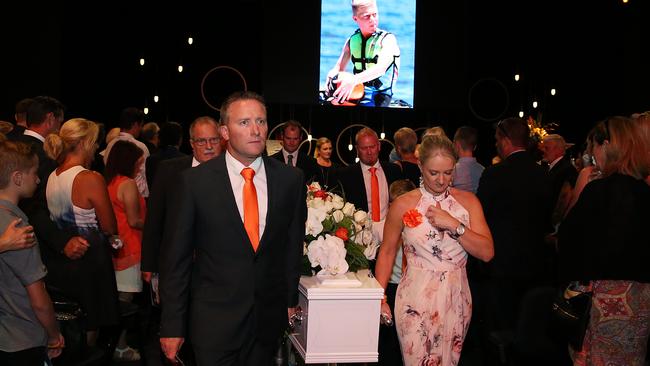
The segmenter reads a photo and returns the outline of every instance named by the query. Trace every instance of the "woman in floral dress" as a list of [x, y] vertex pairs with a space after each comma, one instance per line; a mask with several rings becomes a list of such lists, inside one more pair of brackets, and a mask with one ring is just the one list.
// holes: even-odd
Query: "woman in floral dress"
[[[484, 261], [488, 261], [494, 256], [493, 241], [478, 200], [472, 193], [459, 190], [450, 187], [457, 156], [450, 139], [440, 136], [430, 136], [425, 138], [418, 149], [423, 182], [421, 187], [398, 198], [390, 207], [384, 231], [384, 241], [381, 247], [376, 267], [376, 277], [380, 284], [385, 287], [391, 274], [399, 240], [403, 238], [403, 248], [407, 261], [407, 267], [398, 288], [395, 307], [395, 318], [404, 365], [457, 365], [471, 316], [471, 296], [465, 268], [468, 253]], [[382, 313], [392, 316], [386, 303], [382, 303]]]

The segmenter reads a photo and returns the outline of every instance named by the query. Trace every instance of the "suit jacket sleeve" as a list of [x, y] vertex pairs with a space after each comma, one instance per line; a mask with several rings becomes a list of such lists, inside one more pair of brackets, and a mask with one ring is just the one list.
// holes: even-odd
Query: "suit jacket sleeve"
[[162, 307], [160, 337], [184, 337], [186, 334], [192, 264], [194, 236], [195, 200], [187, 174], [191, 171], [185, 171], [180, 177], [178, 193], [174, 197], [172, 208], [166, 216], [165, 223], [166, 230], [162, 242], [159, 267], [160, 273], [160, 291]]
[[167, 186], [169, 182], [167, 171], [166, 169], [158, 174], [154, 180], [150, 196], [147, 202], [148, 203], [146, 218], [143, 230], [142, 244], [141, 267], [142, 271], [151, 272], [158, 272], [158, 267], [159, 251], [165, 226], [164, 223], [166, 213], [167, 193]]
[[303, 182], [304, 178], [301, 172], [299, 177], [291, 187], [292, 191], [296, 193], [293, 216], [289, 228], [289, 241], [287, 253], [287, 283], [288, 297], [287, 302], [289, 307], [295, 307], [298, 303], [298, 285], [301, 271], [303, 252], [303, 245], [305, 233], [305, 224], [307, 216], [306, 195], [306, 186]]

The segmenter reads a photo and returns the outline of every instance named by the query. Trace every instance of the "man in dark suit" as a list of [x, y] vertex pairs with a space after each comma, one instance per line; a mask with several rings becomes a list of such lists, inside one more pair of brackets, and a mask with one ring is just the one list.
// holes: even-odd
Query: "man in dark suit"
[[16, 122], [13, 128], [10, 132], [6, 134], [7, 138], [11, 140], [16, 140], [16, 137], [23, 135], [27, 127], [27, 111], [29, 106], [32, 102], [32, 98], [26, 98], [21, 100], [16, 104], [15, 109], [15, 113], [14, 117]]
[[288, 120], [282, 128], [282, 149], [271, 156], [271, 157], [281, 161], [288, 165], [298, 168], [302, 170], [306, 182], [312, 181], [317, 171], [317, 164], [315, 159], [303, 153], [300, 153], [299, 148], [303, 138], [302, 132], [302, 128], [299, 122], [294, 120]]
[[298, 288], [306, 214], [306, 189], [301, 171], [262, 155], [268, 130], [265, 105], [261, 97], [252, 92], [238, 92], [227, 98], [221, 108], [221, 135], [228, 141], [226, 153], [199, 166], [182, 172], [173, 215], [166, 221], [169, 232], [163, 240], [160, 263], [162, 314], [160, 335], [162, 350], [172, 361], [187, 335], [191, 337], [198, 365], [270, 365], [279, 340], [298, 301]]
[[[392, 182], [402, 178], [401, 170], [397, 165], [389, 162], [379, 161], [379, 154], [381, 146], [376, 132], [369, 128], [362, 128], [355, 136], [356, 149], [360, 162], [341, 169], [338, 174], [341, 185], [347, 201], [353, 203], [357, 208], [368, 212], [368, 217], [382, 226], [388, 211], [389, 201], [389, 187]], [[395, 327], [381, 326], [379, 337], [379, 365], [385, 365], [398, 366], [402, 364], [400, 348]], [[397, 289], [397, 284], [389, 283], [385, 291], [390, 309], [394, 311], [395, 294]], [[379, 200], [373, 204], [373, 192], [376, 188], [375, 198]]]
[[141, 269], [145, 279], [148, 283], [153, 273], [158, 273], [159, 250], [165, 229], [164, 224], [166, 215], [171, 206], [171, 202], [174, 196], [175, 186], [179, 178], [179, 174], [185, 170], [196, 166], [220, 155], [222, 151], [221, 142], [217, 121], [211, 117], [203, 116], [194, 120], [189, 128], [190, 144], [194, 155], [162, 161], [159, 166], [157, 175], [153, 182], [150, 198], [147, 203], [147, 215], [143, 231], [141, 263]]
[[183, 135], [183, 128], [179, 123], [170, 121], [163, 124], [159, 132], [159, 142], [158, 149], [146, 159], [146, 171], [147, 185], [151, 188], [160, 164], [163, 161], [185, 156], [187, 155], [179, 151], [182, 143]]
[[486, 219], [494, 239], [495, 258], [487, 264], [486, 298], [486, 325], [488, 331], [514, 328], [517, 317], [519, 304], [525, 292], [537, 286], [551, 282], [553, 274], [551, 264], [552, 248], [544, 244], [544, 236], [550, 228], [550, 214], [552, 207], [546, 173], [542, 167], [537, 164], [526, 149], [529, 145], [529, 127], [524, 120], [517, 118], [508, 118], [498, 123], [495, 135], [497, 151], [503, 162], [485, 169], [479, 182], [477, 195], [483, 207]]
[[566, 151], [569, 146], [561, 135], [557, 134], [549, 134], [544, 137], [542, 147], [543, 157], [543, 161], [548, 163], [548, 170], [549, 182], [551, 189], [551, 199], [554, 204], [554, 208], [552, 216], [552, 222], [554, 226], [558, 224], [564, 216], [571, 198], [571, 194], [576, 183], [578, 172], [566, 155]]
[[388, 210], [389, 197], [388, 190], [390, 184], [394, 181], [402, 178], [400, 170], [397, 165], [384, 161], [379, 161], [379, 155], [381, 146], [376, 132], [368, 128], [363, 128], [355, 135], [355, 145], [360, 162], [353, 164], [341, 169], [338, 174], [340, 182], [344, 191], [346, 200], [354, 204], [356, 208], [366, 211], [372, 218], [371, 175], [369, 169], [374, 167], [379, 183], [379, 219], [374, 221], [380, 221], [385, 218]]
[[[141, 267], [143, 278], [152, 288], [153, 301], [157, 301], [156, 295], [158, 294], [156, 284], [151, 282], [154, 275], [159, 273], [159, 251], [162, 239], [165, 235], [165, 217], [171, 209], [172, 201], [175, 195], [180, 173], [218, 156], [222, 151], [220, 134], [217, 121], [207, 115], [194, 120], [189, 127], [190, 144], [193, 152], [193, 156], [185, 156], [160, 162], [156, 176], [151, 186], [150, 198], [147, 202], [147, 215], [143, 231], [141, 261]], [[158, 334], [160, 319], [159, 309], [154, 307], [148, 307], [147, 334]], [[156, 341], [154, 345], [142, 347], [151, 352], [146, 355], [146, 360], [159, 360], [161, 355], [160, 349], [158, 345], [157, 337], [147, 337], [147, 340]], [[194, 360], [192, 352], [186, 351], [181, 356], [184, 361]]]
[[32, 226], [33, 226], [41, 248], [41, 254], [44, 264], [52, 271], [54, 262], [59, 263], [80, 258], [84, 255], [88, 247], [88, 241], [72, 232], [61, 230], [50, 218], [45, 192], [48, 179], [53, 170], [57, 168], [57, 163], [46, 155], [43, 149], [44, 140], [50, 134], [58, 130], [64, 118], [64, 106], [56, 99], [46, 96], [39, 96], [32, 99], [27, 111], [27, 127], [22, 135], [13, 136], [13, 140], [30, 144], [37, 154], [39, 159], [38, 175], [41, 182], [32, 198], [21, 200], [20, 207], [27, 215]]

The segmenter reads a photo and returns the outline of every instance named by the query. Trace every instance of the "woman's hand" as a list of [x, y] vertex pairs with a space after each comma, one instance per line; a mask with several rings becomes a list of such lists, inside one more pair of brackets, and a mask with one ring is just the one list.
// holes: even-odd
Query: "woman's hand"
[[12, 221], [7, 227], [0, 237], [0, 252], [22, 249], [30, 247], [35, 244], [35, 235], [32, 226], [17, 227], [21, 224], [22, 220], [19, 218]]
[[386, 317], [386, 318], [391, 320], [392, 323], [393, 318], [392, 313], [390, 310], [389, 305], [385, 302], [384, 301], [381, 305], [381, 309], [380, 316], [382, 317]]
[[429, 206], [425, 215], [431, 224], [433, 226], [438, 229], [446, 230], [454, 232], [460, 223], [460, 221], [453, 217], [446, 211], [436, 206], [440, 206], [438, 203], [435, 207], [434, 205]]

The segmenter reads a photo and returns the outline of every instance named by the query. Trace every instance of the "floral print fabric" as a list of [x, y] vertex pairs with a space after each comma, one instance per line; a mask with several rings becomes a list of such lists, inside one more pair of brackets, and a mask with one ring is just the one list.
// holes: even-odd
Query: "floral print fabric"
[[[467, 254], [452, 233], [435, 229], [426, 219], [414, 226], [405, 225], [403, 232], [404, 254], [407, 258], [408, 268], [399, 285], [396, 297], [395, 314], [396, 326], [405, 365], [429, 366], [434, 365], [438, 366], [457, 365], [470, 321], [472, 308], [470, 291], [466, 273]], [[424, 217], [429, 206], [439, 204], [442, 209], [448, 212], [469, 228], [469, 213], [450, 194], [437, 203], [431, 194], [421, 187], [422, 196], [415, 209]]]

